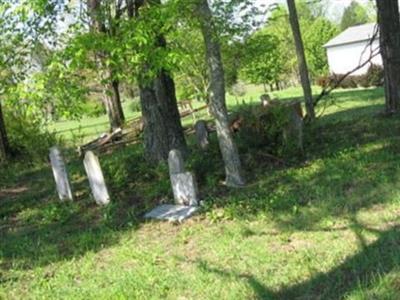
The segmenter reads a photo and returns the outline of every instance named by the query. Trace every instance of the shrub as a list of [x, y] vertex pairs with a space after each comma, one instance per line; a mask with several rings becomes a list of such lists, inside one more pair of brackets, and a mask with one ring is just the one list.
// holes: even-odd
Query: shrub
[[[339, 87], [344, 89], [353, 88], [357, 88], [357, 76], [347, 76], [345, 79], [340, 82]], [[339, 76], [338, 78], [340, 78]]]
[[[349, 75], [340, 83], [338, 87], [344, 89], [351, 88], [355, 88], [359, 86], [363, 87], [382, 86], [384, 81], [384, 76], [383, 69], [380, 65], [371, 64], [366, 73], [362, 75]], [[317, 84], [323, 88], [332, 87], [338, 83], [339, 79], [345, 75], [343, 74], [335, 74], [328, 76], [322, 76], [317, 79]]]
[[229, 95], [230, 94], [236, 97], [241, 97], [245, 95], [246, 93], [246, 88], [244, 84], [241, 82], [239, 82], [230, 87], [229, 91]]
[[327, 88], [330, 84], [330, 78], [331, 80], [330, 76], [323, 75], [325, 76], [322, 76], [318, 78], [317, 77], [316, 84], [319, 86], [323, 88]]
[[266, 107], [247, 105], [242, 106], [236, 113], [235, 119], [240, 119], [240, 126], [237, 132], [238, 138], [238, 143], [240, 148], [249, 149], [249, 148], [260, 149], [269, 153], [281, 156], [291, 155], [295, 153], [300, 153], [298, 148], [289, 141], [287, 136], [288, 130], [292, 126], [293, 107], [282, 105], [276, 103]]
[[337, 87], [340, 88], [346, 89], [351, 88], [355, 88], [358, 86], [359, 76], [352, 76], [350, 75], [345, 78], [339, 83], [339, 80], [345, 75], [343, 74], [332, 74], [334, 75], [327, 76], [323, 76], [317, 79], [317, 84], [323, 88], [332, 87], [338, 85]]
[[106, 112], [104, 105], [102, 105], [102, 103], [98, 101], [86, 101], [82, 106], [83, 114], [89, 117], [98, 117], [105, 114]]
[[43, 161], [47, 160], [49, 148], [59, 143], [54, 133], [51, 133], [44, 127], [39, 119], [29, 118], [17, 114], [7, 113], [5, 115], [6, 126], [10, 145], [14, 152], [18, 156], [22, 156], [24, 159], [32, 161]]
[[382, 86], [384, 82], [384, 72], [383, 67], [380, 66], [375, 64], [371, 64], [366, 74], [365, 75], [366, 82], [368, 85], [369, 86], [373, 86], [377, 87], [378, 86]]

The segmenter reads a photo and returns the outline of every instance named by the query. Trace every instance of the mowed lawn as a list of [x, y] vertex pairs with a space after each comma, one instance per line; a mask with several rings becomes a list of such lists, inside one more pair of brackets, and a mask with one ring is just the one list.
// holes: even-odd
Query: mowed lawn
[[[172, 201], [167, 166], [152, 167], [144, 161], [141, 145], [129, 146], [100, 157], [113, 202], [107, 207], [97, 207], [91, 197], [82, 164], [73, 152], [66, 151], [75, 197], [74, 203], [60, 203], [55, 192], [51, 170], [47, 164], [37, 165], [21, 164], [0, 169], [0, 299], [344, 299], [400, 299], [400, 116], [384, 117], [380, 114], [384, 106], [382, 89], [336, 91], [329, 100], [331, 105], [320, 109], [323, 114], [315, 123], [305, 128], [305, 157], [284, 158], [285, 164], [267, 157], [262, 149], [252, 149], [240, 143], [240, 151], [248, 182], [245, 188], [237, 190], [227, 189], [219, 183], [223, 180], [223, 168], [216, 139], [212, 136], [211, 149], [203, 154], [191, 144], [192, 151], [188, 163], [188, 168], [196, 173], [204, 205], [199, 215], [183, 224], [144, 221], [143, 213], [161, 202]], [[300, 96], [299, 89], [281, 92], [281, 99]]]
[[[86, 117], [76, 120], [62, 120], [48, 124], [49, 130], [52, 131], [57, 132], [58, 136], [62, 137], [64, 141], [76, 144], [87, 142], [96, 137], [109, 130], [109, 123], [107, 115], [103, 115], [98, 117]], [[259, 96], [264, 93], [262, 86], [246, 85], [244, 88], [245, 95], [236, 97], [227, 93], [227, 103], [229, 108], [233, 108], [239, 104], [245, 103], [252, 103], [259, 102]], [[123, 99], [125, 101], [122, 104], [126, 120], [129, 121], [140, 116], [140, 112], [133, 111], [131, 103], [132, 104], [133, 100]], [[301, 96], [301, 88], [292, 88], [288, 90], [275, 92], [270, 94], [275, 97]], [[192, 125], [193, 119], [190, 115], [183, 119], [183, 125], [188, 126]], [[192, 104], [194, 109], [195, 108], [203, 107], [206, 103], [193, 100]], [[203, 110], [195, 114], [198, 117], [208, 118], [208, 115]], [[136, 106], [139, 106], [139, 99], [135, 99]], [[315, 86], [316, 91], [320, 89]]]

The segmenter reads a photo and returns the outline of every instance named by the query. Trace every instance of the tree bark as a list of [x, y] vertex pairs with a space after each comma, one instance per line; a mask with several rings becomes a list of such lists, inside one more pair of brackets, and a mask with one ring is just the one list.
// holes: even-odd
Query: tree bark
[[315, 114], [312, 96], [312, 92], [310, 82], [308, 69], [307, 65], [301, 33], [296, 9], [295, 0], [287, 0], [287, 3], [289, 11], [289, 18], [291, 26], [296, 49], [296, 52], [298, 61], [298, 65], [301, 81], [303, 91], [305, 100], [305, 104], [307, 113], [307, 117], [311, 120], [315, 119]]
[[232, 187], [242, 186], [245, 184], [242, 175], [241, 161], [229, 127], [228, 115], [226, 106], [224, 73], [219, 42], [215, 35], [215, 31], [213, 27], [213, 17], [207, 0], [198, 0], [198, 12], [200, 17], [201, 29], [206, 49], [206, 60], [208, 65], [210, 80], [210, 107], [216, 123], [216, 129], [221, 153], [224, 161], [226, 177], [225, 184]]
[[398, 1], [388, 0], [378, 0], [376, 1], [378, 12], [378, 21], [380, 32], [380, 49], [382, 57], [384, 69], [384, 78], [385, 82], [384, 86], [385, 90], [385, 101], [386, 113], [395, 113], [399, 111], [400, 103], [400, 25], [400, 21]]
[[109, 120], [110, 125], [112, 130], [119, 128], [123, 125], [125, 119], [121, 102], [120, 98], [119, 85], [119, 80], [111, 80], [110, 79], [111, 83], [107, 84], [104, 90], [104, 102]]
[[9, 145], [8, 138], [5, 125], [3, 113], [2, 109], [1, 100], [0, 103], [0, 162], [6, 160], [11, 154], [11, 149]]
[[[146, 81], [139, 79], [140, 100], [144, 127], [144, 143], [146, 158], [151, 161], [156, 163], [168, 160], [168, 154], [173, 149], [179, 150], [185, 155], [187, 152], [187, 147], [183, 129], [177, 104], [176, 94], [174, 81], [168, 73], [164, 70], [160, 70], [152, 80]], [[127, 1], [128, 16], [132, 18], [138, 16], [139, 8], [146, 2], [141, 0], [135, 1]], [[166, 42], [163, 36], [159, 36], [157, 43], [157, 47], [166, 47]], [[147, 68], [151, 68], [151, 63], [150, 62], [144, 67], [143, 73], [145, 73]], [[154, 0], [151, 4], [159, 4], [159, 0]]]
[[[102, 78], [108, 83], [104, 85], [103, 95], [104, 94], [103, 102], [105, 106], [109, 120], [111, 131], [119, 128], [123, 125], [125, 118], [122, 107], [119, 89], [119, 81], [113, 78], [113, 71], [105, 66], [103, 60], [107, 56], [107, 52], [102, 51], [97, 54], [97, 63], [100, 69], [107, 69], [103, 71]], [[90, 27], [93, 32], [108, 34], [115, 34], [115, 28], [111, 29], [112, 28], [107, 29], [102, 11], [100, 0], [87, 0], [88, 11], [90, 18]]]
[[140, 85], [140, 98], [144, 128], [144, 144], [147, 159], [154, 162], [167, 161], [169, 152], [173, 149], [179, 149], [183, 154], [187, 153], [187, 148], [183, 130], [180, 119], [175, 93], [175, 86], [173, 80], [165, 71], [161, 71], [155, 79], [150, 83], [146, 85], [144, 84]]

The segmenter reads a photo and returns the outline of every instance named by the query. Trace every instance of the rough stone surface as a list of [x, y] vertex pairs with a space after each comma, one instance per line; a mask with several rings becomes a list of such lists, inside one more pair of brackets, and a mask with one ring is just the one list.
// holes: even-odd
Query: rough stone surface
[[66, 167], [60, 150], [56, 147], [51, 147], [49, 156], [52, 168], [56, 184], [57, 190], [60, 200], [64, 201], [65, 200], [73, 200], [72, 192], [69, 181]]
[[198, 191], [196, 182], [194, 176], [189, 172], [184, 172], [186, 173], [174, 174], [171, 175], [171, 181], [175, 202], [175, 203], [179, 205], [198, 206]]
[[166, 220], [174, 222], [178, 221], [179, 222], [180, 222], [190, 217], [195, 213], [196, 213], [199, 208], [197, 207], [191, 206], [175, 205], [165, 204], [157, 207], [145, 215], [145, 218], [148, 218], [162, 220]]
[[208, 148], [209, 142], [209, 135], [206, 122], [203, 120], [199, 120], [195, 125], [195, 130], [197, 143], [200, 147], [200, 148], [204, 150]]
[[178, 150], [174, 149], [169, 152], [168, 163], [169, 167], [169, 171], [170, 175], [182, 173], [185, 171], [184, 162], [181, 152]]
[[293, 148], [292, 150], [303, 152], [303, 120], [298, 110], [295, 105], [290, 107], [289, 114], [288, 119], [289, 117], [289, 123], [284, 130], [283, 134], [284, 136], [284, 140], [286, 145]]
[[105, 205], [109, 203], [110, 199], [101, 168], [98, 158], [92, 151], [87, 151], [85, 155], [84, 162], [85, 169], [88, 177], [92, 192], [92, 193], [97, 204], [101, 205]]

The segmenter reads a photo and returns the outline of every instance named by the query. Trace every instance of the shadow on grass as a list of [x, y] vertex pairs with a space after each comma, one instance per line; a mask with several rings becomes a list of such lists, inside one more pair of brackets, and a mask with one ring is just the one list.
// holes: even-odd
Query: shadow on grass
[[[1, 266], [2, 270], [15, 269], [28, 269], [81, 256], [88, 252], [97, 252], [118, 242], [122, 234], [128, 230], [136, 230], [140, 225], [143, 212], [154, 205], [154, 199], [164, 193], [168, 194], [157, 181], [159, 173], [165, 173], [149, 169], [138, 149], [126, 148], [113, 154], [102, 157], [101, 161], [107, 184], [113, 201], [106, 207], [97, 206], [91, 196], [89, 187], [81, 161], [72, 161], [68, 164], [68, 168], [74, 194], [74, 202], [60, 202], [56, 194], [53, 176], [49, 166], [45, 165], [32, 171], [25, 169], [22, 164], [18, 170], [14, 170], [14, 178], [9, 180], [0, 189], [1, 201], [0, 216], [0, 250]], [[140, 197], [140, 192], [153, 191], [149, 197]], [[160, 180], [167, 181], [161, 176]], [[167, 172], [164, 177], [168, 178]]]
[[[366, 209], [378, 204], [390, 203], [397, 200], [400, 187], [400, 161], [398, 155], [400, 151], [400, 119], [396, 116], [387, 118], [378, 115], [384, 106], [375, 104], [369, 105], [367, 100], [364, 106], [325, 115], [312, 126], [307, 127], [305, 139], [306, 155], [305, 159], [295, 159], [290, 161], [289, 166], [277, 166], [257, 155], [263, 149], [242, 149], [242, 155], [252, 157], [246, 162], [247, 176], [252, 181], [247, 188], [239, 191], [226, 191], [225, 195], [206, 194], [211, 203], [211, 207], [219, 207], [224, 209], [225, 217], [233, 219], [248, 218], [264, 213], [273, 218], [282, 229], [311, 230], [326, 218], [345, 217], [362, 209]], [[366, 90], [359, 93], [374, 96], [378, 97], [376, 90]], [[208, 172], [213, 169], [216, 162], [209, 159]], [[206, 162], [204, 154], [199, 154], [201, 163]], [[354, 94], [350, 91], [348, 97]]]
[[[210, 266], [206, 261], [199, 261], [198, 266], [201, 270], [224, 277], [231, 278], [246, 282], [253, 290], [258, 299], [328, 299], [337, 300], [345, 298], [352, 292], [367, 291], [380, 283], [377, 281], [387, 274], [397, 269], [400, 265], [400, 255], [398, 250], [400, 246], [400, 227], [393, 227], [388, 230], [378, 232], [379, 236], [376, 241], [364, 246], [359, 253], [347, 258], [338, 266], [325, 273], [320, 273], [316, 274], [310, 279], [300, 283], [282, 287], [278, 291], [269, 289], [266, 285], [251, 274], [239, 274], [234, 271], [229, 270], [223, 270]], [[393, 297], [399, 296], [399, 291], [393, 288], [384, 290], [380, 290], [380, 294], [370, 295], [371, 299], [394, 299]]]
[[[400, 186], [397, 179], [400, 174], [400, 162], [398, 156], [400, 145], [394, 134], [400, 131], [400, 122], [395, 118], [384, 119], [374, 116], [381, 106], [372, 106], [356, 108], [322, 117], [316, 125], [310, 128], [306, 136], [307, 148], [307, 159], [296, 161], [289, 166], [276, 166], [254, 154], [247, 166], [247, 173], [252, 182], [246, 189], [232, 191], [220, 186], [219, 182], [223, 177], [223, 168], [216, 141], [213, 142], [208, 152], [193, 151], [193, 158], [189, 163], [189, 168], [195, 171], [205, 200], [215, 207], [223, 207], [228, 217], [236, 219], [252, 217], [261, 213], [272, 213], [282, 230], [313, 230], [318, 223], [325, 218], [345, 216], [380, 203], [391, 202]], [[142, 221], [140, 217], [144, 211], [154, 206], [161, 200], [172, 199], [166, 166], [153, 167], [145, 163], [141, 147], [135, 146], [119, 150], [100, 159], [112, 199], [112, 204], [104, 208], [97, 207], [90, 198], [87, 181], [80, 161], [72, 162], [70, 172], [74, 181], [74, 190], [80, 194], [74, 203], [59, 203], [54, 192], [54, 183], [50, 169], [46, 167], [29, 174], [22, 167], [20, 179], [13, 179], [9, 188], [16, 188], [21, 184], [28, 182], [28, 192], [14, 195], [6, 200], [1, 200], [0, 223], [2, 268], [29, 268], [81, 256], [90, 251], [97, 251], [116, 243], [124, 231], [138, 228]], [[371, 90], [363, 93], [375, 93]], [[306, 209], [298, 213], [299, 208]]]

